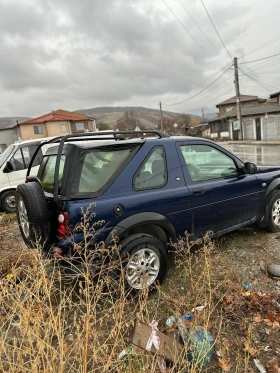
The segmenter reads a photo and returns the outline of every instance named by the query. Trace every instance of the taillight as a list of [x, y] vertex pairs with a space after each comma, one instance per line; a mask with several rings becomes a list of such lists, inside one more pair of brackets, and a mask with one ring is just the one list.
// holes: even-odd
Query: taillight
[[58, 212], [58, 237], [61, 239], [66, 238], [64, 237], [69, 236], [70, 232], [70, 218], [68, 213], [66, 212]]

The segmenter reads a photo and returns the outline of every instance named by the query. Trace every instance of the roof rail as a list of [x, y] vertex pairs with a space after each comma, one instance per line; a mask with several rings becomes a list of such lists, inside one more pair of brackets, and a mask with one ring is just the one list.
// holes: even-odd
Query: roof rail
[[137, 135], [144, 134], [142, 135], [149, 134], [154, 134], [158, 136], [158, 138], [166, 138], [170, 136], [160, 131], [154, 130], [141, 130], [139, 131], [108, 131], [104, 132], [100, 131], [96, 132], [91, 132], [76, 134], [71, 134], [63, 136], [56, 137], [50, 140], [41, 142], [34, 153], [32, 158], [29, 164], [27, 172], [27, 176], [29, 176], [31, 171], [32, 165], [39, 151], [43, 145], [54, 143], [59, 143], [59, 146], [57, 156], [55, 169], [54, 184], [54, 201], [57, 202], [58, 200], [58, 179], [59, 167], [64, 144], [69, 141], [76, 139], [75, 141], [82, 141], [84, 137], [90, 138], [90, 140], [109, 140], [108, 136], [103, 138], [101, 136], [114, 135], [115, 140], [126, 140], [126, 137], [118, 137], [118, 135]]
[[75, 134], [70, 134], [62, 137], [59, 144], [56, 161], [54, 177], [54, 202], [58, 204], [58, 199], [59, 179], [58, 181], [59, 175], [59, 170], [61, 157], [64, 145], [65, 142], [69, 139], [71, 139], [79, 137], [92, 137], [108, 135], [112, 134], [117, 139], [119, 139], [115, 136], [119, 135], [132, 134], [136, 135], [143, 134], [154, 134], [158, 135], [159, 138], [163, 138], [170, 137], [164, 133], [160, 131], [154, 130], [150, 130], [146, 131], [142, 130], [140, 131], [120, 131], [104, 132], [100, 131], [91, 133]]

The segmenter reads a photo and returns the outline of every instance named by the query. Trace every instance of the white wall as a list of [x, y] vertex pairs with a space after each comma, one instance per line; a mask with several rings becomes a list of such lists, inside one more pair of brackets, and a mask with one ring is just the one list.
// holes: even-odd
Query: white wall
[[0, 130], [0, 145], [5, 145], [7, 146], [13, 143], [18, 140], [17, 134], [15, 129], [11, 128], [12, 129], [8, 129]]

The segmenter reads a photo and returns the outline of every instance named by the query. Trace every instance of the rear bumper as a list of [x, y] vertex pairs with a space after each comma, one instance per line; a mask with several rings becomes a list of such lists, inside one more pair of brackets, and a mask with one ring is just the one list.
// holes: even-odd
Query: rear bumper
[[83, 233], [77, 233], [71, 236], [70, 236], [63, 240], [58, 241], [54, 243], [54, 247], [61, 248], [63, 251], [64, 255], [72, 255], [75, 244], [80, 246], [83, 247], [87, 244], [87, 247], [94, 250], [96, 244], [99, 244], [105, 241], [109, 233], [112, 229], [112, 227], [106, 227], [91, 233], [89, 233], [86, 238], [85, 238]]

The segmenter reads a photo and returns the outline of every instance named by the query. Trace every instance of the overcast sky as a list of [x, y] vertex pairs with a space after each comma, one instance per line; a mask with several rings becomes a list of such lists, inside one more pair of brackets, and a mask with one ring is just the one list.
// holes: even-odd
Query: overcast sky
[[[234, 95], [233, 72], [230, 68], [217, 82], [193, 99], [187, 100], [216, 79], [231, 65], [231, 60], [209, 20], [200, 0], [165, 0], [168, 6], [161, 0], [0, 0], [0, 116], [38, 116], [59, 108], [67, 110], [85, 109], [100, 106], [145, 106], [157, 109], [160, 100], [165, 110], [184, 112], [203, 107], [212, 109], [222, 100]], [[280, 53], [280, 38], [279, 21], [280, 13], [279, 0], [203, 0], [231, 56], [241, 57], [278, 36], [275, 42], [244, 57], [238, 62], [246, 62]], [[241, 75], [241, 93], [257, 95], [264, 97], [280, 89], [280, 56], [272, 59], [241, 65], [242, 69], [259, 83]], [[174, 16], [170, 8], [192, 35], [192, 38]], [[189, 100], [179, 105], [169, 106], [184, 101]]]

